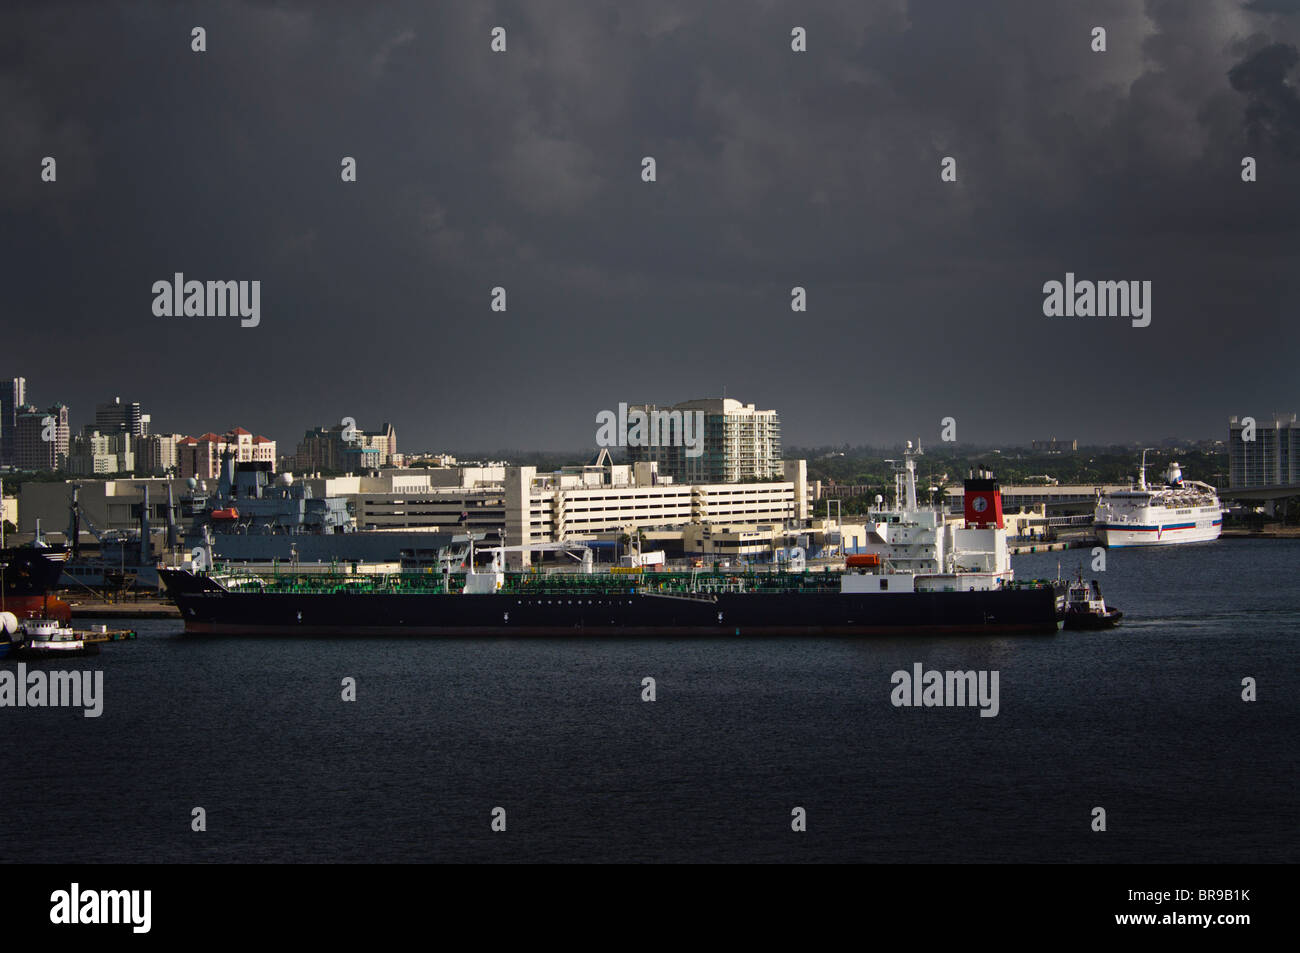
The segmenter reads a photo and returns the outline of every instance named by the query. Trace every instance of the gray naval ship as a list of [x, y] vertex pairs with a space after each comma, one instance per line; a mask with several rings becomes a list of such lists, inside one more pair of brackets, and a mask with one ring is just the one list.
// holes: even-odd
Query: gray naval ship
[[[47, 547], [47, 553], [66, 558], [59, 584], [77, 589], [158, 589], [160, 582], [158, 570], [162, 564], [176, 564], [197, 551], [220, 562], [246, 564], [251, 568], [276, 564], [299, 565], [398, 564], [404, 571], [436, 567], [452, 546], [455, 536], [444, 532], [412, 530], [390, 531], [357, 529], [346, 498], [314, 496], [308, 483], [296, 483], [290, 474], [275, 475], [268, 462], [236, 462], [228, 453], [222, 464], [215, 493], [193, 478], [186, 481], [187, 491], [176, 501], [168, 485], [164, 540], [157, 546], [150, 525], [149, 489], [146, 483], [135, 528], [100, 531], [81, 509], [77, 485], [73, 486], [69, 510], [68, 547]], [[98, 552], [83, 552], [80, 542], [84, 528], [98, 541]]]
[[291, 563], [400, 563], [408, 569], [437, 565], [439, 551], [452, 544], [453, 535], [434, 531], [408, 530], [358, 530], [345, 498], [314, 496], [308, 483], [295, 481], [290, 473], [275, 475], [269, 462], [237, 462], [228, 455], [222, 459], [217, 491], [211, 495], [192, 478], [186, 482], [188, 490], [179, 503], [185, 528], [183, 543], [187, 553], [204, 546], [210, 538], [213, 558], [229, 562], [269, 563], [276, 561]]

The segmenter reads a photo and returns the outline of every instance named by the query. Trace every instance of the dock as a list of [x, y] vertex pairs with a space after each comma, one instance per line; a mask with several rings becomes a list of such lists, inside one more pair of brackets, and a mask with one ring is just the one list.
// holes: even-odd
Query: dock
[[94, 644], [133, 640], [137, 638], [137, 634], [134, 630], [126, 629], [109, 629], [105, 626], [101, 626], [97, 629], [85, 630], [75, 630], [78, 636], [87, 644]]
[[1008, 550], [1011, 555], [1018, 555], [1030, 553], [1063, 551], [1068, 549], [1089, 548], [1101, 545], [1099, 538], [1091, 536], [1061, 539], [1049, 541], [1017, 542], [1008, 542]]
[[1300, 538], [1300, 527], [1271, 524], [1261, 528], [1225, 527], [1221, 533], [1221, 538], [1260, 539], [1291, 539]]

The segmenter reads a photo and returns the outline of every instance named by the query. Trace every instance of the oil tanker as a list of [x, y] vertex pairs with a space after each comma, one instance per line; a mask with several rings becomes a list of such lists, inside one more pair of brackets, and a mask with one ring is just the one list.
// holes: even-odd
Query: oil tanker
[[[914, 460], [909, 446], [904, 465], [896, 468], [894, 505], [888, 510], [878, 503], [868, 515], [866, 551], [848, 558], [842, 571], [728, 572], [709, 570], [651, 572], [636, 568], [595, 571], [588, 549], [581, 571], [506, 571], [506, 554], [528, 546], [475, 548], [472, 535], [462, 569], [453, 558], [422, 572], [298, 572], [294, 568], [254, 574], [201, 559], [194, 566], [159, 570], [165, 589], [178, 606], [188, 633], [247, 635], [582, 635], [935, 634], [1053, 633], [1062, 626], [1066, 586], [1059, 581], [1015, 581], [1009, 562], [999, 487], [989, 472], [972, 473], [966, 483], [964, 519], [948, 520], [939, 508], [917, 505]], [[480, 571], [476, 559], [487, 556], [491, 561]]]

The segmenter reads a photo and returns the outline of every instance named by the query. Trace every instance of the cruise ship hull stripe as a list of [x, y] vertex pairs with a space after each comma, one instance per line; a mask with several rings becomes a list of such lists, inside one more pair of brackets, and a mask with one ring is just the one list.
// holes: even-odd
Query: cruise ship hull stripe
[[[1124, 532], [1156, 532], [1161, 531], [1165, 532], [1196, 529], [1197, 523], [1187, 523], [1158, 526], [1148, 526], [1118, 523], [1120, 524], [1112, 524], [1100, 523], [1095, 525], [1098, 531], [1104, 530]], [[1221, 526], [1221, 519], [1216, 519], [1209, 525], [1214, 526]]]

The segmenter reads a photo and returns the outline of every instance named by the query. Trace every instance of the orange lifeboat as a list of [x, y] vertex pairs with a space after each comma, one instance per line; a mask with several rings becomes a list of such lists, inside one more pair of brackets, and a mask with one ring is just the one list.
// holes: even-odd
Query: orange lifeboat
[[873, 553], [867, 554], [850, 554], [846, 556], [846, 566], [851, 568], [870, 567], [878, 567], [880, 564], [880, 555]]

